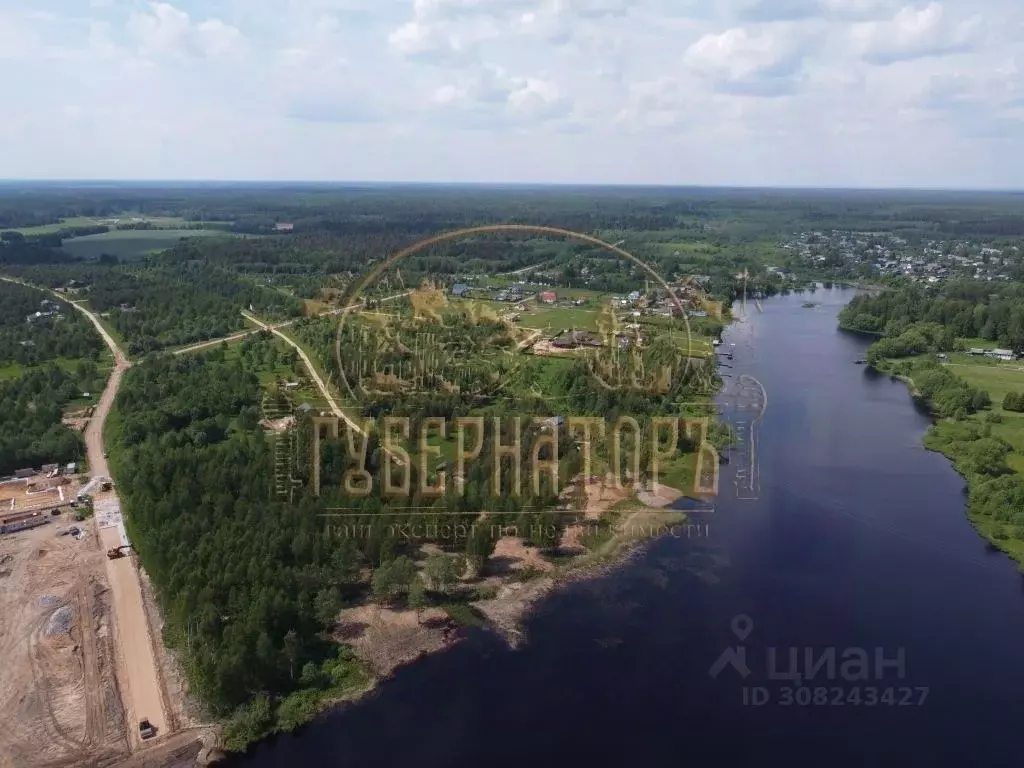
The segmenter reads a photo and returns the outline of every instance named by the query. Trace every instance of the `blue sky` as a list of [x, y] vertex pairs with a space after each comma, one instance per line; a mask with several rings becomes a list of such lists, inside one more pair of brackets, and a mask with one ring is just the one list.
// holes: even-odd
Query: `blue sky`
[[895, 0], [180, 0], [0, 0], [0, 79], [5, 85], [0, 176], [14, 178], [370, 180], [859, 186], [1024, 187], [1024, 5], [1017, 0], [952, 0], [918, 3]]

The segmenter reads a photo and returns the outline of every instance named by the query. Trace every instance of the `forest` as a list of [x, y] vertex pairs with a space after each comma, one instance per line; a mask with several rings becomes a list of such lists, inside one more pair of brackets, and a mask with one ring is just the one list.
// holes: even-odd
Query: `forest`
[[[25, 286], [8, 282], [0, 282], [0, 366], [15, 364], [26, 368], [59, 358], [97, 361], [105, 348], [92, 326], [81, 314], [66, 303], [55, 301], [51, 295]], [[50, 311], [58, 314], [47, 315]]]
[[265, 318], [280, 319], [302, 315], [302, 308], [298, 300], [280, 291], [234, 275], [214, 265], [197, 260], [179, 261], [157, 257], [141, 265], [87, 264], [45, 265], [10, 267], [8, 271], [32, 283], [62, 290], [73, 283], [77, 286], [68, 294], [88, 301], [89, 308], [108, 317], [109, 324], [125, 339], [128, 354], [134, 356], [182, 345], [222, 337], [246, 326], [240, 310], [251, 307]]
[[948, 330], [954, 338], [980, 338], [1015, 351], [1024, 351], [1024, 285], [1015, 282], [999, 283], [972, 281], [952, 281], [937, 287], [905, 282], [893, 289], [879, 292], [875, 295], [863, 294], [854, 298], [840, 314], [841, 327], [852, 331], [884, 335], [889, 338], [898, 336], [914, 323], [935, 323]]
[[38, 468], [46, 463], [80, 461], [84, 455], [84, 445], [80, 434], [64, 427], [61, 421], [64, 407], [70, 402], [79, 398], [84, 390], [97, 392], [102, 388], [105, 377], [99, 374], [95, 363], [83, 360], [72, 374], [53, 365], [48, 365], [25, 373], [17, 378], [0, 382], [0, 474], [8, 474], [23, 468]]
[[951, 236], [1021, 236], [1024, 232], [1020, 194], [1009, 192], [972, 192], [873, 190], [800, 190], [661, 187], [488, 186], [367, 184], [121, 184], [97, 186], [84, 183], [0, 184], [0, 230], [51, 224], [73, 217], [107, 217], [129, 212], [140, 215], [181, 217], [194, 222], [229, 222], [238, 232], [271, 232], [276, 222], [294, 223], [295, 232], [328, 231], [340, 234], [399, 233], [416, 237], [468, 225], [500, 221], [518, 221], [584, 230], [654, 230], [709, 226], [739, 241], [765, 236], [777, 237], [796, 229], [843, 227], [880, 231], [947, 234]]
[[[326, 505], [337, 504], [345, 458], [336, 442], [324, 447], [323, 487], [339, 489], [317, 498], [309, 487], [311, 426], [304, 420], [294, 467], [295, 477], [307, 480], [300, 497], [285, 503], [273, 497], [273, 445], [260, 427], [260, 387], [252, 366], [265, 352], [251, 346], [245, 356], [228, 356], [223, 348], [201, 356], [150, 358], [129, 370], [115, 408], [111, 461], [123, 495], [129, 528], [159, 594], [167, 624], [166, 641], [186, 651], [186, 670], [195, 689], [218, 717], [233, 716], [240, 744], [287, 722], [296, 701], [308, 702], [317, 691], [327, 695], [324, 680], [359, 678], [358, 664], [339, 664], [337, 647], [326, 639], [335, 614], [344, 601], [358, 599], [372, 588], [360, 575], [363, 566], [394, 571], [391, 561], [416, 554], [395, 528], [424, 518], [413, 509], [423, 504], [418, 497], [396, 501], [376, 495], [344, 501], [352, 510], [351, 524], [365, 526], [368, 534], [357, 539], [330, 536], [321, 513]], [[466, 497], [432, 500], [438, 512], [425, 520], [437, 524], [472, 521], [466, 515], [486, 508], [503, 511], [494, 520], [514, 520], [518, 509], [537, 504], [551, 506], [553, 498], [533, 498], [528, 479], [523, 497], [498, 500], [481, 489], [488, 479], [491, 456], [485, 452], [468, 475]], [[439, 543], [480, 566], [495, 544], [489, 526], [480, 526], [460, 539], [447, 539]], [[377, 472], [381, 459], [379, 434], [372, 435], [368, 465]], [[269, 718], [253, 724], [253, 706], [268, 706]], [[402, 591], [401, 569], [390, 575], [388, 589]], [[261, 337], [260, 345], [273, 345], [272, 339]], [[409, 519], [394, 514], [408, 508]], [[522, 435], [527, 447], [533, 434]]]
[[101, 392], [105, 379], [98, 366], [104, 348], [94, 329], [82, 315], [65, 303], [54, 301], [50, 295], [19, 284], [0, 282], [0, 365], [10, 377], [0, 381], [0, 475], [22, 468], [37, 468], [45, 463], [79, 461], [84, 455], [83, 444], [79, 434], [62, 425], [62, 414], [68, 404], [81, 398], [83, 392]]

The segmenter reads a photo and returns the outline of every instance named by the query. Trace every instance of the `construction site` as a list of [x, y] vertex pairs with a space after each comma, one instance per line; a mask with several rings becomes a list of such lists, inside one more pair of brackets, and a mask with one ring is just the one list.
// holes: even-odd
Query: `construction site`
[[121, 518], [119, 502], [109, 479], [100, 475], [83, 484], [73, 467], [51, 465], [30, 474], [26, 470], [0, 482], [0, 659], [0, 717], [6, 725], [0, 732], [0, 768], [136, 765], [144, 756], [147, 764], [163, 764], [162, 755], [201, 746], [168, 700], [160, 669], [164, 663], [150, 627], [155, 606], [143, 604], [139, 570]]
[[45, 472], [0, 483], [0, 655], [5, 660], [0, 670], [0, 716], [6, 724], [0, 736], [0, 766], [93, 765], [127, 751], [125, 740], [126, 728], [115, 668], [109, 591], [106, 576], [106, 558], [100, 550], [93, 520], [85, 518], [88, 506], [76, 475], [54, 474], [52, 468]]

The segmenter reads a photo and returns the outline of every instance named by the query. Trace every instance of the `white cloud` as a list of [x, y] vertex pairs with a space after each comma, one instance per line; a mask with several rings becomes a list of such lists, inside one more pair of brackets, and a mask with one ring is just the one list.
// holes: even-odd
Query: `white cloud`
[[966, 18], [958, 19], [949, 14], [940, 3], [934, 2], [922, 8], [904, 7], [891, 20], [868, 22], [856, 25], [850, 32], [856, 50], [865, 60], [875, 64], [885, 65], [913, 59], [966, 52], [979, 42], [981, 19], [976, 14]]
[[742, 28], [733, 28], [719, 34], [709, 34], [700, 38], [685, 51], [684, 62], [691, 71], [711, 81], [717, 90], [739, 94], [762, 95], [774, 95], [790, 91], [794, 87], [803, 59], [806, 42], [797, 35], [792, 27], [781, 24], [753, 31]]
[[488, 67], [471, 76], [463, 76], [459, 82], [442, 85], [433, 92], [430, 101], [436, 115], [446, 123], [464, 121], [472, 127], [491, 126], [520, 127], [527, 123], [535, 125], [547, 121], [569, 116], [572, 111], [572, 103], [555, 83], [536, 77], [513, 76], [499, 68]]
[[144, 57], [173, 56], [205, 56], [214, 57], [237, 53], [241, 50], [244, 38], [239, 29], [216, 19], [210, 19], [194, 25], [188, 13], [164, 2], [152, 2], [148, 12], [132, 13], [127, 23], [127, 31], [137, 44], [139, 54]]

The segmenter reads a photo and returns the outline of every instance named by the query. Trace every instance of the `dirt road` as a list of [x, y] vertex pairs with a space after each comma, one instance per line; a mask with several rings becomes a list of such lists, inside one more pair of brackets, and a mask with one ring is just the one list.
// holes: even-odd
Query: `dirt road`
[[[133, 555], [113, 560], [106, 559], [106, 568], [113, 598], [116, 643], [118, 654], [122, 700], [126, 716], [129, 743], [134, 748], [141, 746], [138, 730], [138, 722], [145, 717], [157, 730], [158, 737], [167, 735], [168, 727], [163, 700], [162, 687], [153, 646], [154, 642], [144, 608], [136, 559]], [[116, 527], [108, 527], [100, 531], [103, 550], [119, 547], [122, 543], [120, 533]]]
[[[265, 330], [269, 330], [284, 341], [296, 351], [327, 403], [333, 415], [342, 420], [352, 429], [361, 436], [366, 436], [363, 428], [347, 415], [342, 410], [321, 377], [316, 367], [302, 348], [292, 339], [279, 330], [279, 326], [272, 326], [265, 323], [250, 313], [243, 311], [243, 315], [253, 322], [257, 323]], [[400, 466], [404, 466], [404, 461], [399, 457], [386, 448], [381, 448]], [[400, 294], [388, 298], [392, 299], [405, 294]]]
[[[255, 322], [259, 323], [260, 327], [239, 332], [223, 337], [194, 344], [174, 350], [173, 355], [181, 355], [213, 347], [223, 343], [228, 343], [242, 339], [268, 329], [277, 329], [287, 327], [292, 325], [302, 318], [298, 318], [270, 325], [263, 323], [243, 310], [243, 314]], [[337, 308], [318, 313], [318, 317], [338, 314], [342, 312], [357, 309], [366, 303], [360, 302], [343, 308]], [[406, 295], [411, 292], [407, 291], [380, 299], [381, 302], [390, 301]]]
[[[143, 603], [141, 583], [135, 556], [106, 561], [106, 571], [113, 598], [114, 628], [120, 673], [118, 677], [127, 723], [128, 739], [133, 748], [141, 745], [138, 732], [138, 722], [145, 717], [157, 730], [158, 736], [166, 735], [167, 725], [161, 680], [158, 672], [152, 637]], [[88, 460], [92, 477], [110, 477], [103, 440], [103, 430], [124, 374], [130, 366], [129, 361], [94, 313], [73, 302], [73, 306], [89, 318], [113, 354], [115, 366], [85, 433]], [[111, 525], [100, 530], [101, 549], [105, 550], [118, 547], [123, 543], [119, 526]], [[106, 501], [118, 505], [115, 491], [96, 495], [97, 506]]]

